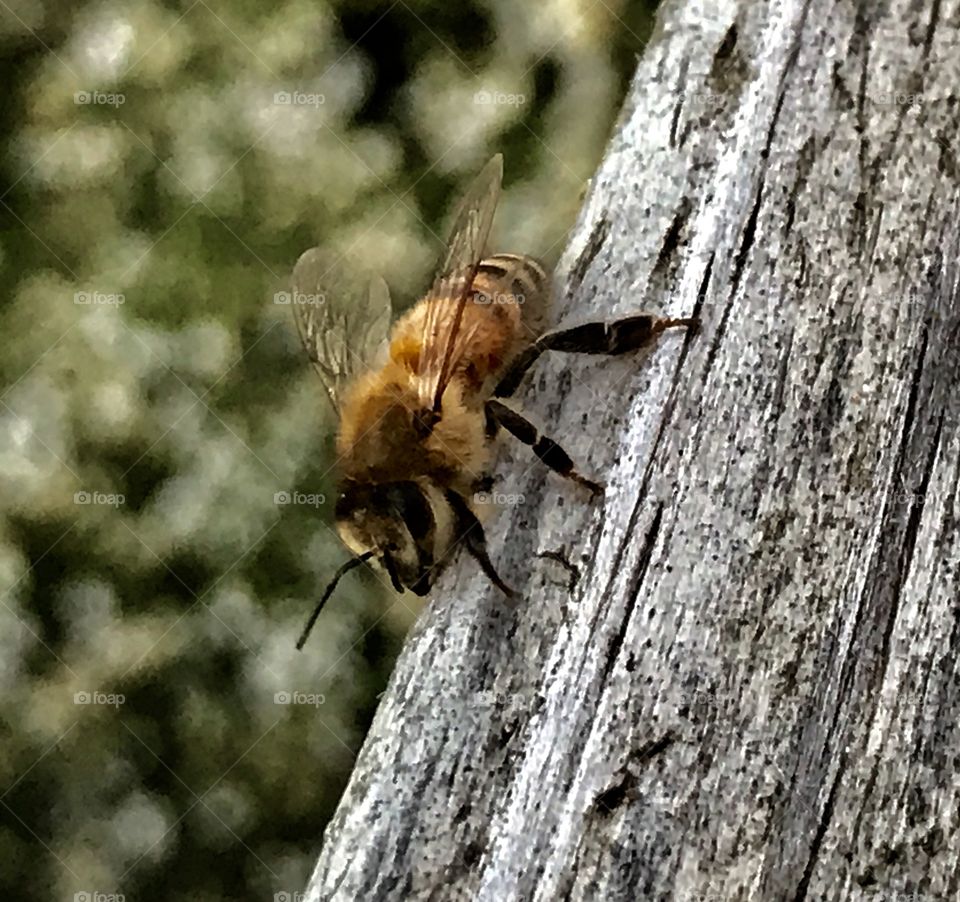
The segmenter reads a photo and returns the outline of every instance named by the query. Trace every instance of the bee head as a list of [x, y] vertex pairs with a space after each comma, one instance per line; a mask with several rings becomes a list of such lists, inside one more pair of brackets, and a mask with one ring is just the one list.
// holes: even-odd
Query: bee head
[[342, 486], [336, 502], [335, 517], [338, 531], [345, 544], [358, 555], [371, 552], [387, 573], [397, 591], [409, 588], [421, 596], [429, 591], [434, 560], [433, 549], [434, 519], [430, 503], [422, 487], [412, 480], [386, 483], [367, 483], [348, 481]]

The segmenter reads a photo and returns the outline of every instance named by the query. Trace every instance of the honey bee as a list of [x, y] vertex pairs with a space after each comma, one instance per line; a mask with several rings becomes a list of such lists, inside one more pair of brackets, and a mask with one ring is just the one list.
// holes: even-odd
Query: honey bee
[[503, 160], [496, 154], [481, 171], [461, 200], [438, 273], [428, 293], [390, 328], [391, 302], [385, 281], [374, 279], [365, 297], [355, 298], [332, 290], [330, 259], [317, 247], [304, 253], [294, 267], [292, 286], [295, 299], [314, 299], [317, 303], [294, 303], [295, 319], [305, 351], [319, 375], [339, 420], [336, 447], [339, 475], [335, 514], [336, 529], [353, 557], [338, 569], [311, 615], [296, 645], [301, 650], [322, 608], [345, 573], [369, 560], [380, 564], [396, 590], [425, 595], [458, 549], [464, 547], [491, 581], [508, 597], [516, 594], [499, 576], [487, 553], [484, 531], [477, 514], [476, 494], [489, 488], [493, 445], [501, 427], [527, 445], [546, 466], [597, 494], [603, 487], [579, 474], [564, 449], [501, 400], [514, 394], [526, 372], [543, 352], [553, 350], [615, 355], [641, 348], [667, 328], [696, 326], [695, 318], [670, 319], [642, 313], [610, 323], [592, 322], [552, 332], [543, 331], [551, 282], [545, 268], [530, 256], [506, 253], [483, 256], [501, 190]]

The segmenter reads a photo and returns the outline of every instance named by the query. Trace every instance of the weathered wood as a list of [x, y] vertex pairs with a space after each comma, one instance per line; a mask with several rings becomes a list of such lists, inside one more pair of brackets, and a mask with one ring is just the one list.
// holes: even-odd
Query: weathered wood
[[[604, 503], [588, 503], [581, 489], [546, 473], [525, 448], [504, 443], [497, 490], [524, 498], [492, 518], [492, 558], [527, 600], [508, 606], [468, 558], [447, 574], [410, 637], [323, 846], [308, 900], [807, 899], [956, 899], [960, 890], [960, 701], [957, 501], [960, 455], [958, 373], [958, 110], [960, 10], [959, 0], [683, 2], [666, 5], [557, 277], [557, 321], [569, 322], [645, 308], [681, 316], [698, 309], [705, 325], [696, 339], [670, 333], [648, 354], [608, 360], [555, 356], [538, 364], [520, 401], [572, 453], [584, 473], [607, 481]], [[535, 554], [562, 548], [580, 572], [572, 593], [563, 566]]]

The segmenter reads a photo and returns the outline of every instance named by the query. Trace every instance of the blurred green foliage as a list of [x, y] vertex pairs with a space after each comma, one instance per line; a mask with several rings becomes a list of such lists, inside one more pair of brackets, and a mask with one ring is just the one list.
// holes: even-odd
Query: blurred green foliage
[[297, 342], [288, 307], [274, 302], [300, 252], [320, 242], [342, 253], [347, 274], [382, 270], [402, 306], [428, 283], [451, 204], [465, 181], [497, 150], [506, 154], [506, 185], [493, 243], [555, 260], [599, 157], [651, 22], [651, 2], [573, 0], [521, 5], [499, 0], [452, 5], [430, 0], [343, 3], [189, 0], [1, 0], [0, 11], [2, 154], [0, 173], [0, 310], [5, 352], [0, 359], [0, 819], [0, 893], [17, 900], [71, 899], [81, 892], [171, 900], [293, 898], [302, 888], [415, 608], [367, 574], [346, 578], [302, 655], [292, 645], [319, 589], [344, 556], [323, 503], [281, 504], [277, 492], [332, 496], [332, 422]]

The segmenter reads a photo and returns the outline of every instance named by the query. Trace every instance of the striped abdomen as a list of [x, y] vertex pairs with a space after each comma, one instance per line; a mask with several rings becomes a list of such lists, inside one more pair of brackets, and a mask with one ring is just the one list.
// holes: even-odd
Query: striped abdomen
[[[456, 338], [458, 369], [456, 380], [460, 381], [467, 395], [481, 395], [492, 386], [496, 377], [515, 355], [537, 338], [542, 331], [549, 294], [549, 276], [541, 264], [531, 257], [504, 253], [488, 256], [479, 263], [469, 301], [463, 311]], [[397, 322], [391, 343], [391, 358], [417, 376], [423, 343], [433, 340], [440, 349], [443, 339], [429, 338], [434, 330], [444, 334], [437, 324], [448, 323], [456, 308], [449, 297], [422, 300]]]
[[468, 383], [480, 394], [485, 394], [510, 361], [542, 333], [549, 293], [549, 275], [538, 261], [528, 256], [503, 253], [489, 256], [480, 261], [473, 285], [472, 302], [464, 311], [464, 326], [474, 331], [472, 352], [465, 355], [465, 376]]
[[540, 263], [532, 257], [504, 253], [490, 256], [480, 262], [474, 284], [475, 302], [483, 303], [500, 300], [505, 303], [516, 303], [524, 310], [529, 303], [542, 305], [549, 293], [549, 276]]

